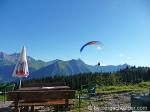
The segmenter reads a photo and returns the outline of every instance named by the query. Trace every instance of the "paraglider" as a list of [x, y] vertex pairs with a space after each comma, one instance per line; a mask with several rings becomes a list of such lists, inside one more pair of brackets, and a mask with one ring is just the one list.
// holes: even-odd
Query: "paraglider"
[[99, 41], [91, 41], [85, 44], [81, 47], [80, 52], [82, 52], [85, 47], [89, 45], [98, 45], [99, 48], [103, 46], [103, 44]]

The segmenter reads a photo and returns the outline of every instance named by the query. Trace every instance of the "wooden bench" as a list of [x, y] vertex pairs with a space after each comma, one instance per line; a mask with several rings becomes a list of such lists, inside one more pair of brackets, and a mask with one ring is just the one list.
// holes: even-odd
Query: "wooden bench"
[[70, 105], [74, 104], [73, 103], [71, 99], [74, 99], [75, 97], [75, 91], [73, 90], [50, 90], [46, 91], [18, 91], [10, 92], [9, 91], [7, 100], [10, 101], [14, 101], [15, 112], [19, 112], [21, 107], [26, 107], [26, 109], [30, 109], [28, 108], [31, 107], [31, 111], [33, 112], [34, 110], [34, 106], [54, 106], [54, 109], [57, 110], [61, 111], [64, 110], [70, 110]]

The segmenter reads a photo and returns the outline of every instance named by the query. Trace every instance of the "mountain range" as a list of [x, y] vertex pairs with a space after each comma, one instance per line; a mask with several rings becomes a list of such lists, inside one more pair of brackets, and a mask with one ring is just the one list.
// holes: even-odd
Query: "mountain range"
[[[50, 76], [59, 75], [72, 75], [81, 73], [98, 72], [114, 72], [125, 68], [130, 65], [126, 64], [120, 65], [114, 66], [115, 65], [102, 66], [94, 65], [96, 66], [90, 65], [88, 65], [84, 63], [81, 59], [74, 59], [66, 61], [60, 60], [58, 59], [46, 62], [41, 60], [36, 60], [33, 58], [29, 56], [27, 58], [29, 66], [29, 71], [30, 73], [29, 78], [38, 78]], [[2, 52], [0, 52], [0, 80], [3, 81], [11, 81], [16, 79], [11, 77], [13, 76], [12, 75], [15, 65], [16, 64], [20, 54], [19, 53], [9, 54]]]

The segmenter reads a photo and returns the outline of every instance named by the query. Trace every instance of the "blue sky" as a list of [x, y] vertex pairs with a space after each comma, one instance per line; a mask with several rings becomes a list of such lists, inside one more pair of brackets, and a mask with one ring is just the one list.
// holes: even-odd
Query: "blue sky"
[[[150, 46], [150, 0], [0, 0], [0, 51], [2, 51], [10, 54], [16, 52], [20, 52], [23, 45], [25, 45], [27, 50], [27, 54], [37, 59], [41, 59], [47, 61], [55, 59], [60, 59], [65, 60], [76, 59], [80, 58], [88, 64], [96, 64], [100, 61], [102, 65], [109, 65], [111, 64], [116, 65], [126, 63], [133, 65], [140, 66], [150, 66], [150, 54], [149, 50]], [[100, 51], [94, 46], [89, 46], [84, 49], [83, 53], [80, 53], [80, 49], [83, 44], [92, 40], [97, 40], [103, 42], [104, 46]]]

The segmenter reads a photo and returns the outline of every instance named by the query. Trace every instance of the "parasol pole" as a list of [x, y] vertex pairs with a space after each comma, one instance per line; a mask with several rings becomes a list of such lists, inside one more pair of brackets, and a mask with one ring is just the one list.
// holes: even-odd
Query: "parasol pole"
[[22, 78], [20, 78], [19, 85], [19, 89], [21, 89], [22, 82]]

